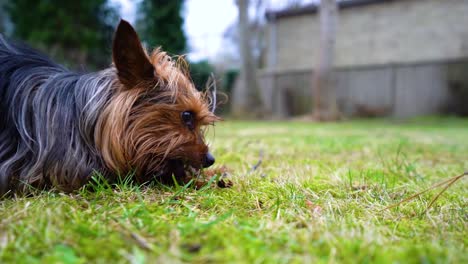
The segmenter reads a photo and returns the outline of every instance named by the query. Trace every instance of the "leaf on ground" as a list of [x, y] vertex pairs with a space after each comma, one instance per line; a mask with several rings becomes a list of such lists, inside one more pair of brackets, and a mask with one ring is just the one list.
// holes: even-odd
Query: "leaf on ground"
[[306, 206], [314, 215], [319, 216], [322, 214], [322, 207], [318, 205], [315, 204], [309, 200], [306, 200], [305, 202]]

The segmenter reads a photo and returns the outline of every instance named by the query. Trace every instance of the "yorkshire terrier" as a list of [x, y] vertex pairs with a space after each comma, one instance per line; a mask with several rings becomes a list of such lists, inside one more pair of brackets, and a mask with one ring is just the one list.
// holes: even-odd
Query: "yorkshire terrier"
[[78, 189], [89, 181], [94, 172], [99, 172], [110, 182], [130, 174], [138, 184], [153, 180], [170, 181], [173, 177], [181, 179], [212, 165], [215, 161], [204, 139], [204, 127], [220, 120], [210, 109], [211, 100], [208, 94], [197, 91], [182, 58], [175, 61], [159, 48], [148, 54], [142, 45], [136, 32], [128, 22], [121, 20], [115, 32], [112, 50], [113, 63], [110, 68], [91, 73], [79, 73], [70, 71], [29, 47], [6, 41], [0, 34], [0, 194], [10, 193], [28, 193], [30, 189], [56, 189], [67, 192]]

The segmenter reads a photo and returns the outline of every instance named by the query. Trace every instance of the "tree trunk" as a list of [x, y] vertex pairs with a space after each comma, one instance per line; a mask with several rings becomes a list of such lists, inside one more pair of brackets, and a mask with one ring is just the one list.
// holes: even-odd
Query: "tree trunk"
[[250, 43], [251, 37], [251, 33], [249, 29], [249, 23], [248, 12], [249, 0], [237, 0], [237, 4], [239, 13], [239, 22], [238, 20], [239, 31], [241, 63], [241, 69], [239, 78], [241, 82], [235, 88], [233, 95], [233, 103], [232, 112], [234, 116], [243, 117], [255, 115], [257, 116], [262, 114], [263, 110], [256, 73], [256, 67]]
[[336, 30], [337, 19], [338, 13], [336, 0], [321, 0], [319, 9], [320, 25], [320, 49], [318, 57], [318, 62], [313, 76], [313, 99], [314, 103], [313, 110], [313, 118], [320, 121], [330, 121], [339, 119], [340, 115], [337, 104], [335, 81], [333, 70], [334, 52], [335, 48]]

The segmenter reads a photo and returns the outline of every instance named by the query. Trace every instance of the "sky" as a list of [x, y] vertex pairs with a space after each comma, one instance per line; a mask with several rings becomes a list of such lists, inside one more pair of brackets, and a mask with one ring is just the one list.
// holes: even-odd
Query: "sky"
[[[213, 59], [223, 48], [223, 34], [228, 27], [237, 21], [237, 8], [235, 4], [235, 0], [186, 0], [183, 12], [185, 19], [184, 30], [188, 38], [189, 48], [188, 56], [191, 61], [198, 61], [204, 59]], [[111, 0], [112, 3], [116, 3], [121, 6], [120, 10], [122, 18], [127, 20], [132, 23], [135, 21], [136, 7], [138, 0]], [[293, 0], [267, 0], [267, 7], [277, 9], [282, 7]], [[310, 2], [314, 0], [304, 0], [301, 2]]]
[[189, 52], [188, 57], [193, 61], [199, 60], [205, 58], [213, 58], [219, 51], [222, 47], [223, 34], [228, 27], [237, 22], [237, 8], [233, 0], [187, 0], [184, 11], [186, 15], [184, 28], [189, 40]]

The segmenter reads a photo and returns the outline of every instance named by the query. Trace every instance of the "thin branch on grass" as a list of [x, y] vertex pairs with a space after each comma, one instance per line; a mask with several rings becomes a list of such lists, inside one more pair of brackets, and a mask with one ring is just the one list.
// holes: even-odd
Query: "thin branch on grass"
[[431, 201], [425, 210], [425, 212], [429, 209], [442, 194], [451, 186], [457, 181], [464, 177], [464, 176], [468, 176], [468, 171], [464, 173], [463, 174], [452, 177], [441, 182], [435, 184], [430, 187], [403, 200], [399, 202], [386, 207], [379, 211], [382, 211], [396, 207], [402, 204], [412, 200], [416, 198], [429, 191], [441, 186], [446, 185]]
[[152, 247], [150, 243], [146, 241], [146, 239], [134, 232], [131, 232], [130, 230], [130, 235], [133, 240], [142, 248], [146, 250], [151, 251], [152, 249]]
[[452, 181], [451, 181], [435, 196], [431, 201], [427, 207], [425, 211], [427, 211], [435, 202], [445, 191], [457, 181], [461, 179], [463, 177], [468, 175], [468, 172], [464, 172], [466, 173], [459, 175], [452, 178]]
[[153, 249], [152, 245], [146, 239], [135, 232], [133, 231], [127, 226], [118, 219], [116, 218], [112, 218], [113, 221], [124, 230], [121, 232], [126, 236], [131, 238], [139, 247], [145, 250], [152, 251]]

